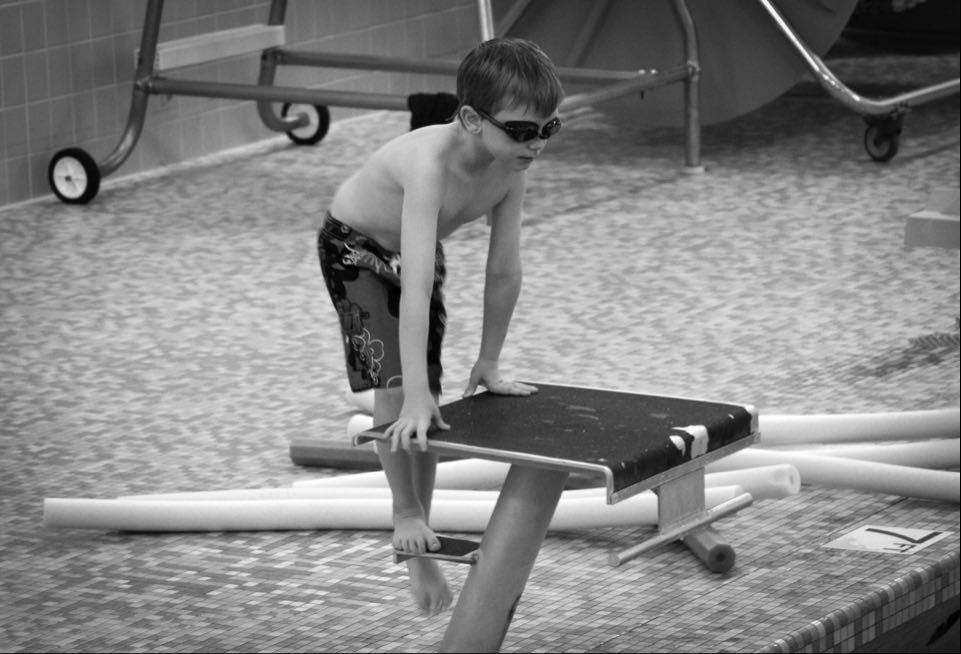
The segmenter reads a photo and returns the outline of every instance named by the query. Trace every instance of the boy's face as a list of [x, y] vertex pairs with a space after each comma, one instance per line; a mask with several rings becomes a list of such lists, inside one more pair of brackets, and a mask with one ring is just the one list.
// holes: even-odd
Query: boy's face
[[556, 111], [547, 116], [536, 114], [526, 107], [514, 107], [500, 110], [493, 115], [478, 111], [482, 119], [482, 137], [492, 155], [517, 170], [526, 170], [543, 150], [547, 143], [547, 138], [557, 133], [560, 128], [560, 122]]

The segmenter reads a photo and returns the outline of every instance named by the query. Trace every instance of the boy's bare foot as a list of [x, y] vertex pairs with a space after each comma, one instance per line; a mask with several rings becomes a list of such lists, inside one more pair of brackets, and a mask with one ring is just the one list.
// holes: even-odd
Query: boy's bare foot
[[440, 543], [434, 532], [427, 524], [422, 515], [404, 515], [395, 513], [393, 518], [394, 528], [392, 543], [394, 548], [405, 552], [422, 554], [428, 551], [435, 551], [441, 548]]
[[417, 604], [422, 611], [430, 615], [436, 615], [448, 609], [452, 603], [453, 597], [442, 571], [434, 560], [414, 558], [407, 561], [411, 582], [411, 590]]
[[[454, 599], [441, 570], [435, 560], [414, 558], [407, 561], [411, 582], [411, 590], [418, 607], [427, 614], [435, 615], [449, 608]], [[394, 513], [394, 531], [392, 542], [395, 549], [413, 553], [422, 553], [440, 549], [440, 543], [432, 529], [427, 524], [421, 514], [405, 515]]]

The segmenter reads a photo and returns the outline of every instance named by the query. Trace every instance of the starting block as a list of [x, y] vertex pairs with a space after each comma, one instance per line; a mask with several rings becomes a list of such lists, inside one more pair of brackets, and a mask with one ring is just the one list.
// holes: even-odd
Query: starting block
[[[581, 387], [538, 384], [539, 392], [526, 398], [482, 393], [444, 405], [443, 414], [451, 429], [430, 434], [428, 448], [440, 455], [487, 459], [511, 464], [486, 531], [477, 550], [441, 646], [444, 651], [497, 651], [506, 633], [567, 480], [572, 473], [590, 477], [606, 488], [608, 503], [614, 503], [649, 489], [658, 493], [659, 534], [608, 559], [617, 566], [657, 546], [679, 539], [711, 570], [722, 573], [734, 565], [734, 551], [709, 525], [719, 519], [753, 503], [749, 492], [710, 509], [704, 508], [704, 468], [707, 464], [753, 444], [759, 439], [757, 411], [751, 406]], [[355, 445], [384, 438], [385, 424], [353, 436]]]

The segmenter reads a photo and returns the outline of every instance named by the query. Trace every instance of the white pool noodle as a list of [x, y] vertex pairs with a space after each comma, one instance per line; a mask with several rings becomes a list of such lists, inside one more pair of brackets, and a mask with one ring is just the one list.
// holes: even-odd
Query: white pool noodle
[[764, 448], [779, 451], [858, 459], [922, 468], [939, 469], [958, 468], [961, 464], [961, 438], [902, 443], [873, 443], [788, 445], [778, 448]]
[[370, 390], [354, 392], [348, 387], [345, 392], [344, 396], [345, 400], [355, 408], [363, 412], [369, 416], [373, 414], [374, 406], [374, 391]]
[[[330, 499], [382, 499], [391, 497], [390, 489], [385, 486], [362, 487], [350, 486], [335, 487], [323, 486], [319, 487], [289, 487], [257, 488], [145, 494], [121, 496], [116, 499], [135, 501], [197, 501], [218, 500], [222, 501], [243, 500], [284, 500], [307, 499], [315, 500]], [[470, 501], [496, 499], [499, 491], [486, 490], [435, 489], [433, 498], [451, 501]]]
[[[149, 532], [164, 531], [231, 531], [353, 529], [392, 530], [392, 503], [390, 499], [264, 500], [150, 501], [72, 498], [46, 498], [44, 502], [44, 525], [48, 527]], [[573, 498], [559, 503], [550, 527], [553, 531], [605, 527], [651, 525], [657, 523], [657, 498], [651, 493], [645, 493], [608, 506], [602, 497]], [[431, 525], [436, 531], [484, 532], [496, 501], [434, 501], [431, 512]], [[705, 489], [705, 504], [709, 508], [740, 495], [744, 491], [739, 485]]]
[[[434, 489], [467, 489], [482, 490], [499, 488], [507, 474], [510, 464], [479, 459], [462, 459], [438, 464]], [[706, 475], [706, 485], [725, 485], [729, 483], [740, 484], [757, 499], [776, 498], [796, 493], [800, 486], [798, 471], [791, 467], [767, 470], [748, 471], [742, 467], [737, 478], [729, 477], [727, 482], [713, 482], [710, 475]], [[387, 487], [386, 477], [382, 471], [375, 471], [293, 482], [294, 488], [343, 487]]]
[[[495, 489], [501, 485], [511, 464], [479, 459], [465, 459], [438, 463], [434, 488], [461, 489]], [[370, 487], [387, 486], [386, 478], [382, 470], [338, 476], [294, 481], [293, 487], [339, 487], [343, 486]]]
[[[347, 423], [346, 434], [348, 442], [353, 435], [371, 429], [373, 426], [373, 418], [368, 415], [359, 413], [351, 416]], [[368, 444], [372, 447], [373, 443]]]
[[[344, 396], [347, 402], [355, 408], [359, 410], [369, 418], [373, 415], [374, 409], [374, 390], [368, 390], [354, 393], [348, 386]], [[448, 404], [461, 398], [461, 396], [453, 394], [442, 394], [438, 401], [441, 406]], [[368, 429], [373, 425], [371, 424], [363, 429]]]
[[743, 487], [745, 491], [750, 493], [756, 501], [767, 499], [779, 499], [796, 494], [800, 491], [802, 480], [799, 470], [795, 466], [788, 464], [774, 464], [745, 469], [718, 472], [705, 474], [705, 487], [717, 487], [731, 485], [737, 485]]
[[[559, 503], [549, 526], [549, 530], [572, 530], [621, 526], [656, 525], [658, 517], [657, 497], [652, 493], [642, 493], [612, 505], [606, 504], [603, 496], [572, 499]], [[743, 494], [744, 489], [739, 486], [705, 488], [705, 505], [709, 508]], [[433, 508], [430, 522], [434, 522]]]
[[940, 438], [959, 438], [961, 431], [959, 424], [961, 409], [955, 408], [932, 410], [876, 413], [794, 415], [759, 415], [760, 445], [765, 446], [799, 444], [853, 442], [873, 442], [895, 440], [922, 440]]
[[[391, 497], [387, 486], [362, 487], [340, 486], [260, 488], [144, 494], [123, 496], [117, 499], [136, 501], [169, 501], [287, 499], [379, 499]], [[758, 501], [764, 499], [778, 499], [796, 494], [800, 488], [800, 475], [795, 467], [787, 464], [711, 474], [705, 475], [705, 487], [740, 485]], [[457, 501], [496, 500], [499, 490], [475, 490], [435, 489], [433, 496], [435, 500]], [[562, 498], [604, 497], [606, 492], [603, 487], [563, 491]]]
[[803, 483], [820, 485], [957, 503], [961, 500], [961, 488], [959, 484], [959, 473], [940, 470], [930, 470], [905, 466], [846, 458], [751, 447], [741, 450], [707, 465], [706, 470], [711, 473], [787, 463], [798, 468]]

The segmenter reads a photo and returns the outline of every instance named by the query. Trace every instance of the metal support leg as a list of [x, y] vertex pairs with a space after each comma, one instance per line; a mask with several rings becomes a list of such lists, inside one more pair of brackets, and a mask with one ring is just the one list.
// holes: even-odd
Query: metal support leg
[[699, 92], [700, 76], [700, 70], [697, 33], [695, 24], [688, 8], [684, 0], [675, 0], [674, 7], [684, 33], [685, 55], [689, 73], [684, 82], [685, 127], [685, 157], [686, 171], [694, 173], [702, 173], [704, 169], [701, 163], [700, 146], [700, 96]]
[[495, 29], [492, 6], [490, 0], [477, 0], [477, 6], [479, 15], [480, 31], [480, 36], [482, 41], [486, 41], [495, 37]]
[[64, 202], [70, 204], [85, 204], [95, 197], [99, 190], [101, 179], [118, 169], [130, 155], [140, 136], [145, 121], [149, 89], [149, 81], [153, 73], [158, 35], [163, 6], [163, 0], [150, 0], [147, 7], [135, 77], [128, 120], [118, 143], [102, 162], [97, 163], [92, 156], [81, 148], [66, 148], [55, 153], [48, 166], [47, 177], [52, 191]]
[[147, 82], [153, 74], [158, 39], [163, 10], [163, 0], [149, 0], [146, 11], [133, 87], [132, 99], [127, 123], [120, 140], [113, 150], [98, 166], [102, 177], [108, 176], [119, 168], [130, 155], [140, 136], [145, 120], [149, 94]]
[[[264, 100], [256, 101], [258, 114], [265, 126], [269, 129], [280, 132], [287, 132], [294, 129], [307, 126], [310, 118], [300, 112], [288, 117], [278, 117], [274, 111], [272, 102]], [[258, 86], [272, 86], [275, 78], [278, 54], [276, 48], [262, 52], [258, 82]], [[272, 0], [267, 25], [285, 25], [287, 0]]]
[[[658, 490], [658, 516], [659, 530], [669, 531], [672, 527], [682, 525], [685, 520], [704, 512], [704, 496], [705, 486], [703, 468], [695, 472], [663, 485]], [[705, 526], [689, 532], [682, 537], [682, 541], [711, 571], [724, 572], [732, 568], [735, 562], [734, 550], [711, 527]]]
[[569, 473], [515, 465], [510, 469], [480, 546], [478, 561], [470, 570], [441, 645], [441, 652], [495, 652], [499, 650], [525, 586], [567, 479]]
[[[272, 102], [265, 100], [259, 100], [256, 102], [258, 114], [265, 126], [269, 129], [280, 132], [288, 132], [298, 128], [304, 127], [309, 124], [309, 117], [302, 113], [296, 113], [289, 117], [279, 117], [275, 114]], [[258, 86], [265, 87], [273, 87], [277, 63], [276, 58], [276, 51], [269, 50], [262, 53], [260, 71], [258, 79]]]

